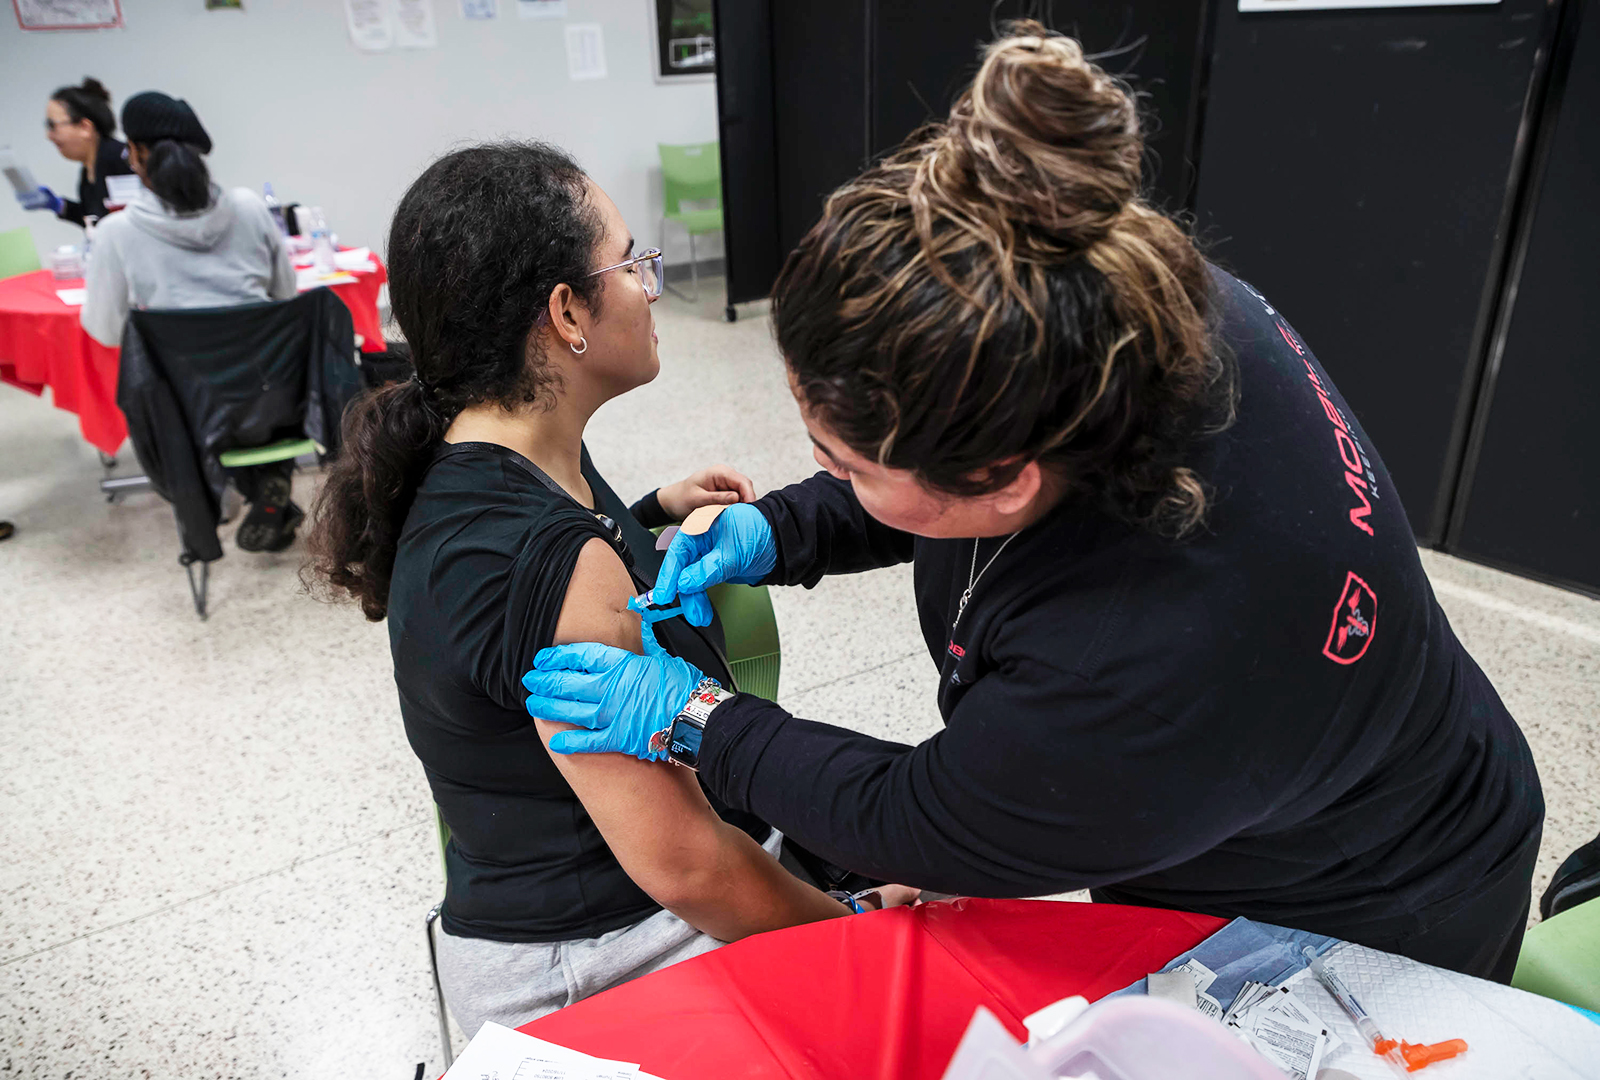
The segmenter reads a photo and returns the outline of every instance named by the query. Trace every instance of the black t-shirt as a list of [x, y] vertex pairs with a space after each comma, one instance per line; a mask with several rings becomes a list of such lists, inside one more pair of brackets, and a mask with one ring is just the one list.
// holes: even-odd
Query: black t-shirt
[[[580, 548], [593, 537], [611, 538], [594, 514], [542, 483], [534, 466], [507, 448], [484, 442], [443, 447], [419, 487], [399, 544], [389, 595], [388, 619], [397, 690], [408, 739], [422, 764], [451, 836], [446, 849], [447, 887], [441, 922], [451, 934], [509, 941], [554, 941], [596, 936], [651, 915], [660, 907], [629, 879], [580, 802], [553, 764], [523, 704], [522, 678], [539, 650], [550, 645]], [[596, 472], [585, 450], [582, 468], [600, 511], [620, 524], [640, 590], [652, 584], [661, 560], [652, 536]], [[697, 629], [676, 618], [655, 625], [662, 647], [725, 681], [720, 628]], [[723, 815], [761, 840], [769, 829], [746, 814]]]
[[63, 207], [58, 217], [83, 227], [86, 217], [104, 218], [108, 213], [105, 203], [108, 193], [107, 176], [133, 175], [133, 169], [127, 159], [128, 149], [125, 143], [112, 138], [102, 137], [97, 150], [95, 178], [90, 181], [87, 169], [80, 169], [77, 200], [63, 200]]
[[[914, 748], [793, 717], [771, 704], [742, 695], [718, 709], [701, 748], [702, 778], [733, 805], [750, 809], [813, 850], [864, 874], [953, 893], [1018, 897], [1100, 886], [1117, 900], [1249, 918], [1390, 945], [1456, 913], [1479, 888], [1508, 875], [1539, 836], [1543, 797], [1525, 740], [1481, 671], [1460, 645], [1432, 594], [1391, 479], [1350, 409], [1290, 325], [1246, 285], [1214, 270], [1221, 343], [1237, 360], [1241, 390], [1236, 423], [1197, 446], [1192, 463], [1216, 496], [1203, 532], [1175, 543], [1070, 502], [1015, 537], [978, 582], [956, 630], [951, 627], [973, 564], [974, 541], [913, 538], [868, 518], [847, 485], [822, 474], [757, 502], [774, 525], [781, 557], [771, 581], [795, 584], [914, 558], [919, 620], [937, 671], [944, 730]], [[984, 567], [1002, 540], [979, 542], [977, 566]]]

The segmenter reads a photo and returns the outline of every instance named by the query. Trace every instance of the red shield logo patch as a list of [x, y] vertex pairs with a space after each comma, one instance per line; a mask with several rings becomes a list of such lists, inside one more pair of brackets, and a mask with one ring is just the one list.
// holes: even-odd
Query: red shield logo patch
[[1376, 619], [1376, 597], [1374, 591], [1355, 572], [1349, 572], [1335, 611], [1327, 640], [1322, 651], [1327, 658], [1339, 664], [1348, 665], [1357, 661], [1365, 654], [1374, 636]]

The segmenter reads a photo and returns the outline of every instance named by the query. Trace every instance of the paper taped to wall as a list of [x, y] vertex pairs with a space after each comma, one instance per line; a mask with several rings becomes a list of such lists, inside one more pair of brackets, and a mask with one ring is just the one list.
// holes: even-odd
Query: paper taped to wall
[[347, 27], [353, 44], [361, 51], [375, 52], [388, 50], [393, 45], [393, 29], [390, 19], [389, 0], [344, 0]]

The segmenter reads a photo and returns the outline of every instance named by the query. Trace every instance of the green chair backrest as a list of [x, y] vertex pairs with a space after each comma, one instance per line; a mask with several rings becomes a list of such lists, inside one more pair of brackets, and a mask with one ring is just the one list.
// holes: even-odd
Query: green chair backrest
[[1600, 897], [1567, 909], [1533, 926], [1526, 933], [1512, 981], [1513, 987], [1593, 1011], [1600, 1011]]
[[658, 144], [662, 171], [665, 209], [669, 215], [681, 212], [683, 202], [712, 200], [717, 208], [721, 208], [721, 180], [719, 144], [713, 141], [708, 143], [680, 145]]
[[768, 589], [764, 586], [720, 585], [708, 590], [707, 594], [724, 630], [727, 659], [737, 690], [774, 701], [778, 693], [781, 654], [778, 629]]
[[39, 270], [41, 266], [31, 233], [28, 227], [24, 226], [0, 233], [0, 279]]
[[225, 451], [218, 456], [222, 465], [230, 468], [245, 467], [296, 458], [306, 454], [324, 454], [325, 448], [311, 439], [292, 438], [259, 447], [241, 448]]

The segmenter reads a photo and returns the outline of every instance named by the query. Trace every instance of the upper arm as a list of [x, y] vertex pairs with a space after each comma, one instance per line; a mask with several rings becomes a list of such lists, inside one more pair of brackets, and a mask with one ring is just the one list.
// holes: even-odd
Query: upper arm
[[[584, 806], [624, 868], [640, 887], [655, 895], [677, 866], [683, 866], [696, 845], [716, 844], [721, 825], [691, 770], [616, 753], [551, 754], [552, 760]], [[586, 541], [578, 556], [556, 626], [553, 644], [594, 641], [641, 653], [640, 616], [625, 606], [633, 591], [632, 579], [609, 543], [597, 537]], [[548, 751], [549, 736], [572, 726], [536, 719], [535, 724]]]
[[86, 277], [84, 302], [80, 310], [80, 323], [88, 334], [103, 345], [114, 347], [120, 343], [128, 309], [128, 287], [118, 251], [113, 243], [103, 240], [96, 248], [95, 257], [89, 261]]
[[297, 284], [296, 273], [285, 241], [270, 213], [263, 207], [266, 217], [266, 232], [271, 251], [272, 267], [268, 289], [271, 299], [290, 299], [297, 295]]

